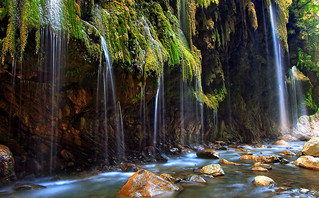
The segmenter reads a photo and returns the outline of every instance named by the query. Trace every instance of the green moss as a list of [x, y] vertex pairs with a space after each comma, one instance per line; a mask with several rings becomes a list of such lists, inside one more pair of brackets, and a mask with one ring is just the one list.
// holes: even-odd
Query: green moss
[[256, 31], [258, 27], [257, 14], [256, 16], [255, 6], [253, 2], [249, 2], [247, 8], [248, 6], [248, 13], [250, 21], [250, 23], [254, 30]]
[[214, 3], [218, 5], [219, 4], [219, 0], [198, 0], [198, 5], [202, 7], [206, 8], [212, 3]]

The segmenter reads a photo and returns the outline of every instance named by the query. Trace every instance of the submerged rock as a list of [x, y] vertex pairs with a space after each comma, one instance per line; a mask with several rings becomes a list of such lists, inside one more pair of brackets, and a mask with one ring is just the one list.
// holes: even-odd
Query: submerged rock
[[309, 169], [318, 170], [319, 170], [319, 159], [318, 157], [308, 156], [302, 156], [300, 157], [295, 161], [292, 163], [295, 164], [297, 166]]
[[316, 157], [319, 157], [319, 137], [314, 137], [309, 140], [309, 141], [305, 143], [303, 147], [302, 152], [304, 155], [308, 155]]
[[219, 164], [212, 164], [210, 165], [204, 166], [200, 171], [201, 174], [204, 174], [216, 176], [220, 176], [224, 175], [224, 172], [222, 168]]
[[226, 160], [226, 159], [221, 158], [219, 162], [219, 163], [223, 164], [232, 165], [241, 165], [243, 164], [231, 162]]
[[256, 176], [254, 180], [254, 183], [261, 186], [268, 186], [273, 183], [275, 183], [274, 180], [268, 177], [264, 176]]
[[265, 168], [261, 167], [254, 167], [254, 165], [251, 169], [251, 170], [261, 172], [267, 172], [269, 171]]
[[15, 180], [16, 178], [15, 174], [14, 167], [15, 162], [12, 154], [8, 147], [5, 146], [0, 144], [0, 184], [6, 184], [11, 182]]
[[198, 152], [197, 153], [197, 157], [207, 159], [219, 159], [220, 157], [219, 153], [214, 150], [215, 149], [204, 149]]
[[288, 146], [290, 144], [284, 140], [279, 140], [275, 142], [274, 145], [284, 146]]
[[16, 191], [21, 191], [32, 190], [36, 190], [46, 188], [46, 187], [41, 185], [30, 183], [18, 183], [20, 184], [15, 184], [14, 188], [12, 188]]
[[174, 193], [180, 190], [180, 188], [176, 185], [175, 185], [159, 176], [149, 171], [142, 169], [138, 170], [133, 176], [130, 177], [126, 183], [118, 193], [118, 195], [122, 196], [135, 197], [152, 197], [169, 193]]

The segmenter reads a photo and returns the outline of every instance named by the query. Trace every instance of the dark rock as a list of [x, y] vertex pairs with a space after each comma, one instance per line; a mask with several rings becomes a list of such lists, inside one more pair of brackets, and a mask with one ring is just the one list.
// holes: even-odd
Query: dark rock
[[32, 190], [36, 190], [46, 188], [46, 187], [41, 185], [29, 183], [20, 183], [18, 184], [14, 184], [16, 185], [12, 188], [16, 191], [21, 191]]
[[122, 163], [121, 162], [120, 167], [123, 172], [135, 172], [139, 170], [140, 169], [141, 169], [140, 167], [134, 164], [130, 163]]
[[198, 152], [197, 153], [197, 157], [207, 159], [219, 159], [220, 157], [219, 153], [217, 152], [213, 149], [205, 149], [203, 150], [202, 150]]
[[136, 172], [133, 176], [130, 177], [126, 183], [121, 189], [118, 193], [118, 195], [132, 197], [152, 197], [160, 195], [173, 194], [180, 190], [180, 188], [176, 185], [175, 185], [159, 176], [151, 172], [146, 170], [140, 169], [140, 170]]
[[287, 159], [283, 158], [280, 160], [280, 164], [288, 164], [289, 162]]
[[6, 184], [11, 182], [15, 180], [16, 178], [14, 168], [14, 164], [15, 164], [13, 156], [11, 152], [8, 147], [5, 146], [0, 144], [0, 184]]

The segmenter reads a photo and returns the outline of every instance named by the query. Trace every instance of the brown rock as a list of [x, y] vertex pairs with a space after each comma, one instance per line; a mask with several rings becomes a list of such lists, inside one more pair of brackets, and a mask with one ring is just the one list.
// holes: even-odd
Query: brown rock
[[279, 140], [275, 142], [274, 145], [284, 146], [288, 146], [289, 145], [288, 142], [287, 142], [284, 140]]
[[198, 158], [211, 159], [219, 159], [220, 157], [219, 153], [214, 150], [215, 149], [206, 149], [202, 150], [198, 152], [197, 151], [197, 156]]
[[268, 163], [273, 163], [280, 162], [280, 160], [276, 155], [262, 156], [246, 155], [244, 155], [240, 157], [240, 159], [245, 160], [253, 160], [257, 162]]
[[200, 171], [201, 174], [204, 174], [216, 176], [220, 176], [224, 175], [224, 171], [223, 170], [219, 164], [212, 164], [210, 165], [204, 166]]
[[6, 184], [11, 182], [15, 180], [16, 178], [14, 170], [14, 166], [15, 162], [12, 154], [8, 147], [5, 146], [0, 144], [0, 184]]
[[70, 161], [74, 161], [75, 159], [73, 154], [72, 153], [65, 149], [64, 149], [60, 152], [61, 156], [65, 159], [63, 160]]
[[308, 155], [316, 157], [319, 157], [319, 137], [314, 137], [309, 140], [309, 141], [305, 143], [303, 147], [302, 152], [304, 155]]
[[133, 176], [130, 177], [126, 183], [118, 193], [118, 195], [120, 195], [130, 197], [154, 197], [154, 196], [166, 194], [170, 193], [174, 193], [179, 190], [179, 187], [166, 180], [159, 176], [149, 171], [142, 169], [138, 170]]
[[234, 165], [241, 165], [243, 164], [237, 163], [236, 163], [228, 161], [227, 160], [222, 158], [223, 159], [220, 159], [219, 163], [221, 164]]
[[176, 178], [175, 178], [169, 174], [165, 173], [164, 173], [160, 175], [160, 177], [172, 183], [175, 183]]
[[258, 162], [254, 164], [253, 167], [260, 167], [264, 168], [268, 170], [271, 170], [272, 169], [271, 165], [267, 164], [263, 164], [263, 163]]
[[261, 167], [254, 167], [254, 165], [251, 169], [251, 170], [261, 172], [267, 172], [269, 171], [265, 168]]
[[319, 159], [318, 157], [306, 156], [302, 156], [300, 157], [295, 161], [292, 163], [295, 164], [297, 166], [309, 169], [318, 170], [319, 170]]
[[235, 151], [239, 152], [243, 152], [248, 150], [243, 148], [242, 148], [239, 148], [235, 149]]
[[264, 176], [256, 176], [254, 180], [254, 183], [261, 186], [268, 186], [273, 183], [275, 183], [274, 180], [268, 177]]
[[279, 154], [280, 155], [296, 155], [296, 154], [290, 151], [284, 151]]
[[253, 153], [249, 152], [245, 152], [245, 153], [240, 154], [242, 155], [253, 155]]
[[140, 168], [140, 167], [134, 164], [130, 163], [122, 163], [121, 162], [120, 167], [123, 172], [135, 172], [139, 170]]

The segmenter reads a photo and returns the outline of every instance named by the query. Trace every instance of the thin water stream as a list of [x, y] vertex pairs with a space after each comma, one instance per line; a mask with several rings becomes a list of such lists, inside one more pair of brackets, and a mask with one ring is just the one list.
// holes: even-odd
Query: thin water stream
[[[300, 188], [305, 188], [315, 191], [319, 191], [319, 171], [310, 170], [297, 167], [291, 163], [298, 157], [294, 156], [285, 158], [291, 162], [284, 165], [279, 163], [271, 164], [272, 168], [269, 172], [255, 172], [250, 169], [254, 162], [249, 160], [239, 160], [241, 152], [236, 151], [230, 147], [228, 150], [219, 151], [221, 158], [235, 162], [242, 163], [242, 166], [225, 165], [221, 165], [225, 173], [225, 176], [216, 177], [212, 179], [206, 178], [207, 184], [203, 185], [185, 186], [183, 190], [175, 197], [180, 198], [191, 198], [195, 196], [203, 198], [208, 197], [286, 197], [297, 196], [312, 197], [311, 194], [303, 194], [299, 193]], [[13, 197], [17, 198], [22, 197], [30, 198], [45, 197], [116, 197], [117, 193], [126, 182], [133, 172], [125, 173], [119, 171], [102, 173], [91, 176], [80, 174], [77, 176], [62, 177], [57, 181], [51, 181], [52, 177], [36, 179], [29, 181], [20, 181], [17, 183], [31, 183], [45, 186], [45, 188], [34, 190], [19, 192], [15, 192], [12, 185], [0, 189], [0, 196]], [[197, 158], [195, 153], [192, 152], [181, 156], [172, 157], [165, 163], [159, 163], [142, 165], [143, 168], [151, 171], [157, 174], [168, 173], [174, 176], [185, 177], [190, 174], [198, 173], [199, 168], [206, 165], [214, 163], [218, 163], [219, 159], [213, 160]], [[271, 145], [272, 148], [267, 148], [268, 144], [260, 148], [254, 148], [250, 146], [244, 146], [248, 151], [260, 156], [262, 151], [263, 155], [278, 154], [285, 150], [296, 152], [301, 151], [304, 142], [291, 142], [288, 148], [284, 147]], [[254, 184], [253, 180], [256, 175], [264, 175], [272, 178], [277, 183], [273, 186], [269, 187], [261, 187]], [[282, 189], [286, 189], [283, 193], [279, 193]]]

